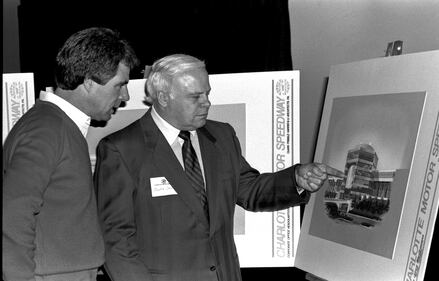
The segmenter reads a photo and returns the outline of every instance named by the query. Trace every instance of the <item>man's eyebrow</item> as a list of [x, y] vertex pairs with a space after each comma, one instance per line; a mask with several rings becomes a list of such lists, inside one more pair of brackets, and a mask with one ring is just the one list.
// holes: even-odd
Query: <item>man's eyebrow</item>
[[192, 92], [195, 94], [199, 94], [199, 95], [207, 93], [205, 94], [209, 94], [211, 90], [209, 88], [209, 90], [197, 92]]
[[206, 92], [193, 92], [189, 93], [189, 95], [196, 96], [204, 94]]

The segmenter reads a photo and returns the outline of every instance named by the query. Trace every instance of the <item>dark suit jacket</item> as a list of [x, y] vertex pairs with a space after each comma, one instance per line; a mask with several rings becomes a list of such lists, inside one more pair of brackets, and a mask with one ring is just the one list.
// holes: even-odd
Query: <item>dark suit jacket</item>
[[[140, 280], [171, 280], [206, 281], [213, 280], [230, 281], [241, 280], [239, 263], [233, 236], [233, 220], [235, 203], [250, 211], [265, 211], [282, 209], [307, 201], [309, 197], [306, 193], [300, 197], [295, 188], [294, 167], [275, 173], [261, 174], [250, 166], [242, 156], [239, 142], [232, 127], [227, 124], [208, 120], [205, 126], [197, 130], [204, 167], [210, 217], [210, 226], [204, 215], [202, 207], [181, 166], [168, 143], [152, 119], [150, 110], [142, 118], [123, 129], [103, 139], [98, 146], [98, 157], [95, 175], [95, 181], [100, 217], [106, 245], [106, 268], [113, 280], [123, 281]], [[165, 177], [178, 194], [152, 198], [150, 180], [156, 177]]]

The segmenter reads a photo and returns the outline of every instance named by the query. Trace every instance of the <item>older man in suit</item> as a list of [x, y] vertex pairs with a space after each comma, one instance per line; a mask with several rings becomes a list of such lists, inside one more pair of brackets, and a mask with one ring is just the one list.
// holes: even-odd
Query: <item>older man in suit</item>
[[249, 211], [271, 211], [287, 208], [307, 201], [310, 193], [319, 189], [331, 168], [321, 164], [296, 165], [279, 172], [261, 174], [250, 166], [242, 156], [239, 142], [233, 129], [229, 124], [208, 120], [210, 84], [207, 71], [203, 62], [191, 56], [178, 54], [165, 57], [155, 62], [147, 80], [147, 90], [153, 105], [144, 116], [127, 127], [103, 139], [98, 146], [95, 179], [99, 211], [106, 247], [106, 269], [113, 280], [120, 281], [149, 280], [214, 281], [234, 281], [241, 280], [240, 268], [233, 235], [233, 218], [236, 203]]

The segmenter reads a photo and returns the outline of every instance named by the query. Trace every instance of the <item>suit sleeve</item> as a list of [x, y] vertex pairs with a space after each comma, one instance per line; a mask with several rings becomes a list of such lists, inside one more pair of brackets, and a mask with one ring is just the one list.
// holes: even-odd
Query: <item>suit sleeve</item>
[[14, 134], [7, 140], [3, 149], [3, 270], [3, 280], [34, 280], [35, 268], [34, 256], [35, 254], [36, 218], [44, 202], [44, 193], [49, 183], [51, 174], [54, 169], [58, 156], [57, 149], [61, 134], [55, 132], [48, 127], [40, 126], [34, 122], [30, 122], [26, 125], [20, 124]]
[[139, 252], [135, 237], [136, 229], [134, 210], [135, 183], [132, 178], [129, 170], [116, 146], [107, 139], [103, 139], [99, 144], [97, 150], [97, 160], [95, 174], [95, 187], [97, 195], [99, 217], [104, 237], [106, 252], [106, 259], [105, 268], [111, 277], [113, 281], [143, 281], [152, 280], [152, 277], [146, 267], [139, 258]]
[[239, 164], [239, 174], [237, 198], [237, 204], [249, 211], [272, 211], [284, 209], [308, 202], [310, 196], [309, 192], [305, 191], [300, 194], [297, 191], [297, 184], [295, 180], [295, 170], [296, 166], [292, 166], [280, 171], [272, 173], [264, 173], [260, 174], [256, 169], [252, 168], [242, 155], [239, 141], [234, 130], [230, 126], [233, 141], [234, 153], [236, 160]]

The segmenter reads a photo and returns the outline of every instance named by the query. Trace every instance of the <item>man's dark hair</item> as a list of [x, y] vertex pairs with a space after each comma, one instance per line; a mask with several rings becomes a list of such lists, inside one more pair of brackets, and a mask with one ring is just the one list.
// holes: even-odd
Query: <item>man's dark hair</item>
[[59, 51], [56, 59], [55, 74], [55, 78], [57, 86], [66, 90], [73, 90], [79, 85], [83, 83], [85, 79], [91, 79], [99, 84], [104, 85], [116, 75], [119, 63], [122, 63], [132, 69], [138, 64], [138, 60], [132, 48], [127, 41], [121, 38], [117, 32], [107, 28], [92, 27], [78, 32], [69, 37]]

